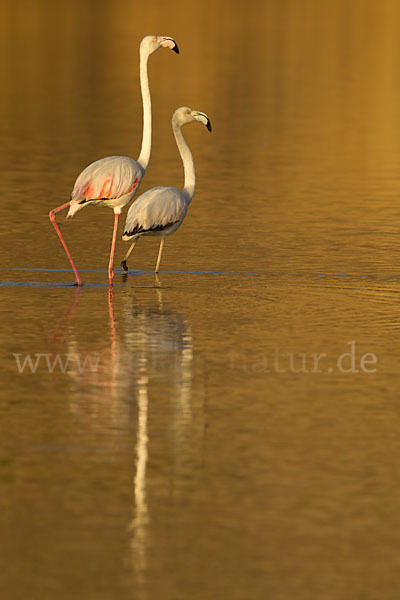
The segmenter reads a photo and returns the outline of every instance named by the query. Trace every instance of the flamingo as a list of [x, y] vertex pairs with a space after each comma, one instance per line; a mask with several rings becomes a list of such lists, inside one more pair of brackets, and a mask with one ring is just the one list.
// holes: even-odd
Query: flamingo
[[175, 111], [172, 118], [172, 128], [184, 167], [184, 186], [182, 190], [172, 187], [155, 187], [140, 195], [128, 211], [124, 229], [123, 240], [133, 242], [121, 263], [123, 270], [128, 273], [127, 260], [140, 236], [144, 235], [151, 236], [162, 236], [155, 270], [158, 274], [165, 238], [175, 232], [181, 225], [185, 217], [187, 210], [195, 192], [195, 171], [193, 158], [190, 150], [183, 136], [182, 131], [183, 126], [194, 121], [198, 121], [204, 124], [211, 133], [212, 129], [210, 121], [205, 113], [183, 106]]
[[151, 111], [151, 102], [147, 66], [149, 56], [162, 47], [171, 49], [179, 54], [178, 46], [172, 37], [147, 35], [140, 43], [140, 80], [143, 108], [143, 131], [141, 151], [137, 161], [125, 156], [111, 156], [97, 160], [84, 169], [75, 182], [70, 201], [50, 211], [49, 218], [65, 250], [74, 272], [76, 280], [75, 284], [79, 286], [83, 284], [67, 246], [56, 222], [56, 214], [69, 206], [67, 218], [71, 218], [80, 210], [90, 204], [111, 207], [114, 211], [114, 224], [108, 270], [109, 284], [113, 285], [113, 266], [118, 220], [122, 208], [130, 202], [135, 195], [149, 163], [151, 148], [152, 122]]

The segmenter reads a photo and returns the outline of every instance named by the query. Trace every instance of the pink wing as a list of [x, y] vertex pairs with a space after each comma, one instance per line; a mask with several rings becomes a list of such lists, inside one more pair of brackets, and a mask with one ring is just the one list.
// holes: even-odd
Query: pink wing
[[133, 192], [137, 189], [143, 176], [143, 170], [137, 162], [127, 157], [117, 156], [111, 156], [96, 161], [85, 168], [76, 180], [71, 197], [76, 202], [105, 199], [116, 199]]

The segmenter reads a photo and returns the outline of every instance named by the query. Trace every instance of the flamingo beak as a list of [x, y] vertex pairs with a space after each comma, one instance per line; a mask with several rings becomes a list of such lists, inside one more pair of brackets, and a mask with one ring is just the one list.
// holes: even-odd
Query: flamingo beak
[[179, 54], [179, 49], [177, 44], [173, 38], [167, 37], [159, 37], [158, 39], [161, 47], [172, 49], [175, 53]]
[[212, 130], [211, 122], [206, 114], [199, 111], [191, 111], [192, 116], [197, 120], [205, 125], [210, 133]]

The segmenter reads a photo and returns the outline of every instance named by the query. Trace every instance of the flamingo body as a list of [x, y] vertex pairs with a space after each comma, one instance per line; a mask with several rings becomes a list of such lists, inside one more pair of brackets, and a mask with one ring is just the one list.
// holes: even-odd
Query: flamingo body
[[149, 56], [161, 48], [168, 48], [179, 54], [179, 49], [174, 39], [166, 36], [156, 36], [148, 35], [143, 38], [140, 45], [140, 80], [143, 108], [143, 131], [141, 151], [137, 161], [125, 156], [109, 156], [94, 162], [84, 169], [77, 179], [74, 186], [70, 201], [54, 209], [49, 212], [50, 220], [63, 246], [74, 271], [77, 285], [82, 285], [81, 279], [56, 221], [56, 214], [69, 207], [67, 218], [72, 217], [80, 210], [89, 204], [108, 206], [114, 210], [114, 224], [108, 270], [109, 284], [112, 285], [114, 276], [113, 264], [119, 215], [123, 207], [130, 202], [136, 193], [150, 160], [152, 127], [151, 110], [151, 101], [148, 77], [147, 66]]
[[173, 187], [160, 187], [151, 188], [140, 196], [128, 212], [122, 239], [126, 242], [130, 240], [135, 241], [142, 235], [151, 236], [157, 235], [168, 236], [175, 232], [181, 225], [185, 217], [190, 201], [189, 196], [183, 191]]
[[185, 181], [182, 191], [174, 187], [155, 187], [140, 195], [133, 205], [129, 208], [124, 228], [123, 240], [133, 242], [121, 263], [122, 268], [128, 272], [127, 261], [139, 237], [144, 236], [161, 236], [161, 241], [155, 270], [156, 274], [159, 269], [165, 238], [175, 232], [181, 225], [186, 215], [188, 207], [195, 193], [195, 169], [192, 155], [182, 133], [183, 126], [194, 121], [198, 121], [205, 125], [210, 132], [212, 129], [211, 124], [206, 114], [186, 107], [180, 107], [174, 113], [172, 120], [172, 126], [175, 138], [183, 162]]
[[67, 217], [71, 217], [87, 203], [106, 206], [113, 208], [115, 212], [121, 212], [122, 208], [132, 200], [136, 193], [145, 171], [138, 162], [128, 157], [120, 156], [110, 156], [96, 161], [85, 168], [77, 178], [73, 189], [69, 211]]

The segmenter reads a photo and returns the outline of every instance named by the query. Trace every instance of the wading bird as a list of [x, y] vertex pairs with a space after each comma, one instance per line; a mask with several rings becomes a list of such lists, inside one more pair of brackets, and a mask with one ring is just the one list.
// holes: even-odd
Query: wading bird
[[175, 138], [182, 160], [184, 168], [184, 186], [183, 191], [173, 187], [155, 187], [140, 195], [128, 211], [122, 239], [126, 241], [133, 241], [121, 264], [125, 272], [128, 272], [127, 262], [128, 258], [140, 236], [162, 236], [155, 270], [158, 274], [165, 239], [179, 228], [185, 217], [189, 205], [195, 193], [195, 171], [193, 158], [190, 150], [183, 136], [182, 131], [183, 126], [194, 121], [198, 121], [204, 124], [211, 133], [212, 128], [210, 121], [206, 114], [186, 107], [180, 107], [174, 113], [172, 119], [172, 127]]
[[178, 46], [172, 38], [164, 36], [149, 36], [143, 38], [140, 47], [140, 82], [143, 106], [143, 130], [142, 145], [139, 157], [136, 161], [128, 157], [120, 156], [111, 156], [98, 160], [86, 167], [78, 177], [74, 186], [70, 201], [50, 211], [49, 216], [69, 259], [75, 275], [77, 285], [83, 285], [69, 251], [56, 222], [56, 214], [69, 206], [67, 218], [72, 217], [85, 206], [89, 204], [107, 206], [114, 210], [114, 224], [111, 249], [108, 269], [109, 285], [113, 284], [113, 266], [118, 220], [122, 208], [130, 202], [135, 195], [149, 163], [151, 148], [152, 125], [151, 102], [147, 66], [149, 56], [155, 52], [161, 47], [169, 48], [179, 53]]

